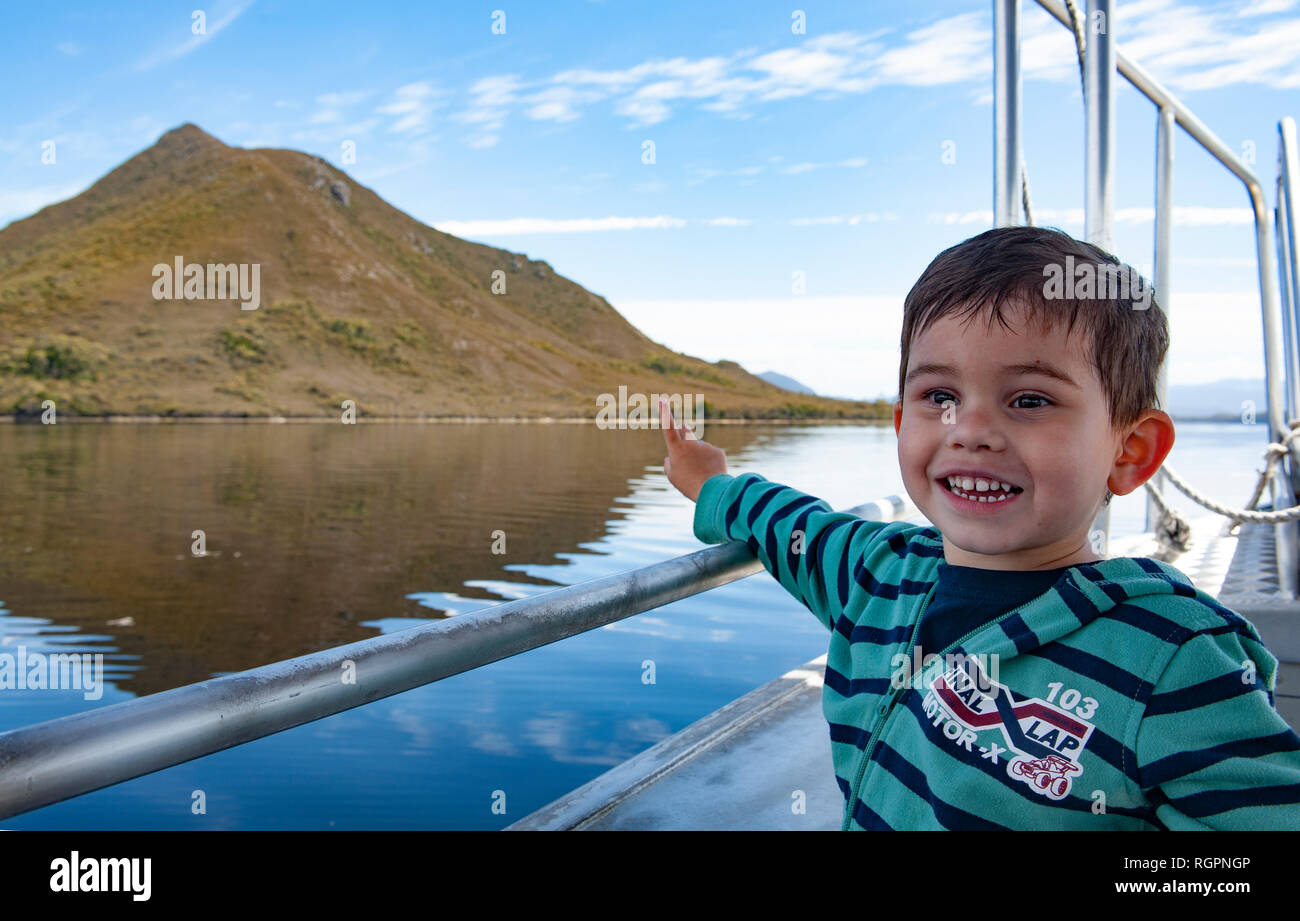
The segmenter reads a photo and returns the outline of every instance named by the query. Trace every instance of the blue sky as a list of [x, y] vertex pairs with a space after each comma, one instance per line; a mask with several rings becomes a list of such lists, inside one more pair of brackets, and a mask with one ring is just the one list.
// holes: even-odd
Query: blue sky
[[[673, 348], [711, 360], [730, 357], [753, 371], [780, 370], [827, 394], [875, 398], [896, 388], [902, 297], [937, 252], [991, 226], [991, 2], [809, 2], [634, 0], [426, 4], [422, 3], [185, 2], [6, 4], [0, 78], [13, 90], [0, 101], [0, 225], [73, 195], [180, 123], [191, 121], [231, 145], [289, 147], [321, 155], [400, 209], [444, 231], [548, 260], [557, 271], [605, 297], [640, 329]], [[1297, 0], [1119, 1], [1115, 26], [1119, 46], [1180, 97], [1237, 153], [1252, 158], [1272, 200], [1279, 117], [1300, 117], [1300, 4]], [[1263, 374], [1254, 237], [1247, 198], [1240, 184], [1180, 131], [1176, 147], [1171, 383]], [[1025, 152], [1037, 221], [1083, 235], [1083, 116], [1076, 58], [1069, 33], [1028, 0], [1023, 13]], [[1150, 273], [1155, 111], [1122, 79], [1118, 83], [1115, 252]], [[55, 163], [42, 163], [42, 143], [55, 141]], [[203, 10], [205, 34], [193, 33], [194, 9]], [[805, 293], [793, 294], [794, 272], [804, 273]], [[343, 163], [346, 141], [355, 143], [355, 163]], [[796, 9], [804, 13], [804, 34], [792, 29]]]

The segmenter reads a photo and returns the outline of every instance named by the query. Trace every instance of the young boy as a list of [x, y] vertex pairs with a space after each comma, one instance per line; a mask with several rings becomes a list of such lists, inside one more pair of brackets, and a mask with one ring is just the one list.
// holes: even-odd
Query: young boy
[[744, 540], [775, 578], [831, 631], [823, 698], [847, 829], [1300, 829], [1300, 739], [1272, 707], [1277, 664], [1250, 623], [1197, 588], [1175, 567], [1148, 558], [1103, 558], [1091, 545], [1089, 527], [1111, 494], [1132, 494], [1159, 469], [1175, 441], [1172, 420], [1156, 405], [1156, 377], [1169, 341], [1164, 313], [1150, 298], [1101, 284], [1061, 287], [1061, 270], [1129, 268], [1095, 247], [1048, 228], [1004, 227], [983, 233], [942, 252], [905, 298], [898, 401], [893, 408], [900, 467], [908, 494], [933, 526], [875, 522], [831, 510], [825, 502], [750, 473], [728, 476], [724, 452], [679, 429], [662, 403], [669, 481], [695, 503], [694, 534], [705, 543]]

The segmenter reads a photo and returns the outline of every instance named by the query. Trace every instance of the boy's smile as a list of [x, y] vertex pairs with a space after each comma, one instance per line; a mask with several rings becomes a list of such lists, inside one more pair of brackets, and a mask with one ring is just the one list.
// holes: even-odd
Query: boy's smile
[[1089, 540], [1089, 531], [1108, 488], [1119, 496], [1131, 492], [1156, 471], [1173, 444], [1173, 423], [1159, 410], [1148, 410], [1129, 433], [1112, 430], [1106, 397], [1078, 324], [1068, 337], [1063, 326], [1025, 330], [1022, 310], [1003, 310], [1011, 330], [979, 313], [963, 318], [942, 316], [912, 342], [904, 391], [894, 409], [900, 467], [908, 494], [943, 536], [946, 563], [987, 569], [1030, 570], [1063, 567], [1099, 559]]

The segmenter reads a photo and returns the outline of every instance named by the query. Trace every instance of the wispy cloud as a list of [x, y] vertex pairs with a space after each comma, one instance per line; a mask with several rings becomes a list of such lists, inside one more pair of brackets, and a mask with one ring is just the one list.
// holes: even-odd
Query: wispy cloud
[[[748, 49], [702, 57], [657, 58], [614, 69], [570, 68], [532, 79], [510, 72], [479, 78], [451, 118], [471, 129], [464, 142], [475, 148], [495, 146], [511, 116], [560, 124], [575, 122], [596, 104], [634, 128], [651, 128], [689, 107], [744, 119], [765, 104], [801, 97], [828, 100], [889, 85], [922, 87], [967, 86], [975, 104], [991, 103], [991, 16], [987, 9], [949, 16], [899, 35], [888, 29], [865, 33], [840, 32], [803, 39], [790, 47], [761, 53]], [[1299, 0], [1239, 0], [1234, 8], [1175, 7], [1174, 0], [1141, 0], [1119, 7], [1115, 13], [1121, 46], [1170, 87], [1185, 90], [1254, 82], [1281, 89], [1300, 87], [1300, 18], [1278, 19], [1273, 15], [1294, 8]], [[1078, 92], [1078, 74], [1072, 37], [1053, 18], [1032, 6], [1022, 24], [1022, 66], [1025, 79], [1067, 83]], [[411, 132], [425, 124], [409, 99], [394, 103], [413, 107], [394, 130]], [[796, 163], [782, 170], [793, 175], [831, 164]]]
[[316, 97], [317, 110], [307, 119], [309, 125], [337, 124], [344, 120], [344, 110], [354, 107], [372, 94], [367, 91], [348, 91], [322, 94]]
[[1125, 52], [1173, 90], [1219, 89], [1238, 84], [1257, 84], [1276, 89], [1300, 89], [1300, 18], [1264, 19], [1269, 14], [1286, 11], [1296, 4], [1273, 2], [1237, 3], [1234, 9], [1222, 7], [1195, 7], [1167, 0], [1146, 0], [1116, 9], [1119, 42]]
[[891, 212], [873, 212], [861, 214], [794, 218], [789, 222], [793, 226], [836, 225], [856, 226], [863, 223], [873, 223], [898, 220], [897, 215]]
[[529, 234], [544, 234], [598, 232], [617, 230], [659, 229], [684, 227], [687, 222], [683, 219], [661, 215], [650, 217], [620, 217], [557, 219], [523, 217], [497, 220], [441, 221], [434, 224], [435, 228], [443, 232], [463, 237], [475, 237]]
[[226, 4], [219, 5], [212, 10], [216, 17], [205, 17], [204, 34], [193, 34], [191, 30], [193, 21], [178, 20], [174, 28], [177, 33], [189, 35], [185, 40], [177, 42], [171, 37], [163, 42], [157, 49], [136, 63], [136, 70], [148, 70], [162, 63], [177, 59], [189, 54], [212, 39], [254, 4], [255, 0], [239, 0], [233, 6]]
[[1274, 14], [1289, 11], [1296, 6], [1297, 0], [1252, 0], [1236, 13], [1241, 17], [1248, 17]]
[[[1253, 224], [1253, 212], [1248, 208], [1196, 206], [1174, 206], [1172, 210], [1173, 226], [1232, 226]], [[1036, 224], [1082, 226], [1086, 220], [1083, 208], [1058, 209], [1035, 208], [1033, 213]], [[927, 222], [949, 224], [993, 224], [992, 210], [973, 210], [930, 213], [927, 217]], [[1154, 209], [1150, 207], [1117, 208], [1112, 215], [1114, 224], [1139, 224], [1154, 222]]]
[[790, 165], [782, 169], [783, 174], [796, 175], [831, 167], [854, 168], [864, 168], [869, 161], [864, 157], [846, 159], [833, 163], [804, 162]]
[[389, 130], [401, 134], [418, 134], [428, 129], [431, 112], [441, 104], [446, 92], [435, 88], [426, 81], [418, 81], [399, 87], [390, 101], [375, 110], [377, 114], [396, 116]]

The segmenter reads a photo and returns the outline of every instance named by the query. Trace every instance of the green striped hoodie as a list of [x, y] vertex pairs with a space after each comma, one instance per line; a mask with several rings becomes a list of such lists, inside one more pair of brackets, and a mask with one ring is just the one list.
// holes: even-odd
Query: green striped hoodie
[[693, 531], [702, 542], [744, 541], [772, 575], [831, 631], [822, 700], [837, 779], [845, 798], [844, 829], [1300, 829], [1300, 739], [1273, 708], [1277, 664], [1251, 623], [1197, 588], [1179, 570], [1163, 562], [1130, 556], [1070, 567], [1050, 590], [954, 642], [928, 663], [914, 663], [913, 648], [919, 620], [933, 596], [943, 552], [941, 534], [933, 527], [871, 521], [831, 509], [824, 501], [748, 473], [715, 475], [704, 484], [697, 499]]

